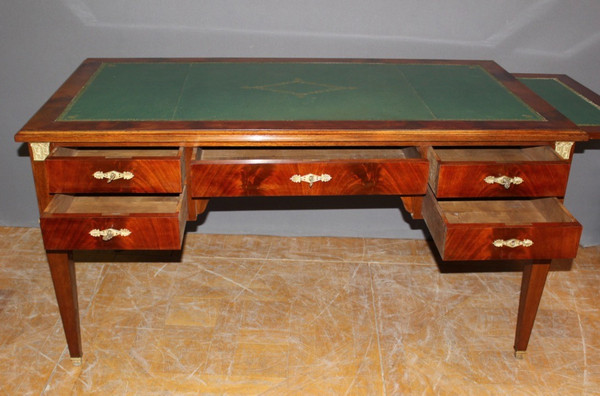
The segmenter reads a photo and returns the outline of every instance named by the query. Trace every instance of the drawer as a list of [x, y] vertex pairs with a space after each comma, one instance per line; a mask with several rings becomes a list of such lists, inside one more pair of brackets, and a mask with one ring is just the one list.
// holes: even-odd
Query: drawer
[[175, 250], [181, 248], [187, 214], [185, 193], [178, 196], [89, 196], [55, 195], [41, 217], [40, 222], [45, 248], [49, 250], [98, 249], [124, 249]]
[[233, 149], [229, 150], [211, 149], [199, 151], [191, 170], [191, 192], [194, 197], [252, 196], [346, 195], [399, 195], [424, 194], [426, 189], [428, 168], [427, 160], [421, 157], [415, 148], [400, 149], [274, 149], [270, 150], [250, 149]]
[[50, 193], [180, 193], [182, 189], [182, 149], [75, 149], [59, 147], [45, 160], [48, 177]]
[[428, 156], [430, 163], [430, 172], [429, 183], [436, 196], [440, 198], [483, 197], [538, 197], [565, 196], [570, 166], [569, 161], [562, 159], [549, 145], [540, 147], [518, 148], [471, 149], [429, 149]]
[[437, 201], [430, 189], [425, 197], [423, 204], [422, 213], [442, 258], [446, 260], [533, 259], [545, 259], [574, 258], [577, 252], [582, 227], [556, 198], [541, 198], [529, 200], [457, 201]]

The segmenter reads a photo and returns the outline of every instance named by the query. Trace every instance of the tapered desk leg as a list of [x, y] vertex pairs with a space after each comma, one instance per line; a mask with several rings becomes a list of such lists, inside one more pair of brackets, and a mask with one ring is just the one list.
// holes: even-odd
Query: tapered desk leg
[[70, 354], [73, 364], [77, 365], [81, 364], [82, 350], [79, 319], [77, 291], [75, 269], [74, 262], [72, 258], [72, 252], [52, 252], [48, 251], [47, 256], [63, 326]]
[[516, 358], [523, 358], [526, 351], [532, 330], [544, 287], [550, 265], [551, 260], [543, 260], [525, 264], [523, 271], [520, 299], [518, 313], [515, 341], [514, 349]]

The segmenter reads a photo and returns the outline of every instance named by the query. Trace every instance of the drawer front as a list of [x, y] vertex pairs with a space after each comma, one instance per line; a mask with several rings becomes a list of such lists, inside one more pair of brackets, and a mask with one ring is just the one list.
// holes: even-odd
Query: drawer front
[[[480, 161], [445, 161], [430, 151], [429, 158], [431, 163], [429, 184], [438, 198], [485, 197], [538, 197], [565, 196], [570, 166], [569, 162], [556, 157], [556, 160], [532, 161], [516, 160], [512, 162]], [[475, 150], [464, 150], [467, 152]], [[498, 152], [501, 150], [492, 150]]]
[[566, 189], [569, 171], [569, 164], [508, 164], [504, 165], [490, 164], [441, 164], [437, 178], [437, 186], [433, 186], [436, 196], [442, 198], [481, 197], [531, 197], [564, 196]]
[[[91, 213], [62, 213], [47, 210], [40, 218], [40, 222], [45, 248], [49, 250], [73, 250], [77, 249], [88, 250], [106, 249], [129, 250], [176, 250], [181, 248], [187, 215], [186, 200], [180, 198], [176, 208], [160, 213], [160, 207], [155, 208], [154, 213], [123, 213], [111, 214]], [[56, 206], [51, 203], [49, 207]]]
[[191, 192], [194, 197], [271, 196], [333, 195], [409, 195], [424, 194], [426, 189], [428, 166], [427, 161], [418, 159], [406, 159], [404, 160], [376, 160], [309, 162], [290, 162], [235, 163], [220, 161], [202, 161], [193, 164], [191, 172]]
[[80, 157], [58, 156], [50, 156], [46, 161], [46, 168], [48, 173], [49, 189], [51, 193], [180, 193], [182, 189], [182, 167], [180, 157], [126, 158]]
[[[443, 241], [443, 245], [439, 250], [444, 260], [475, 260], [550, 259], [567, 259], [574, 258], [577, 253], [581, 231], [581, 227], [576, 227], [564, 225], [540, 225], [525, 227], [507, 226], [465, 225], [448, 227]], [[510, 247], [515, 244], [525, 244], [520, 246]], [[532, 242], [531, 246], [527, 246], [528, 240]]]
[[[559, 201], [554, 198], [543, 199], [542, 211], [549, 211], [547, 221], [531, 222], [524, 221], [518, 225], [520, 219], [526, 218], [527, 214], [518, 210], [513, 211], [514, 225], [510, 220], [499, 223], [492, 213], [503, 201], [477, 203], [473, 209], [474, 216], [480, 220], [459, 222], [449, 221], [448, 209], [435, 200], [431, 192], [426, 195], [423, 204], [423, 216], [443, 260], [477, 260], [534, 259], [568, 259], [576, 256], [582, 229], [581, 225], [569, 214]], [[485, 211], [490, 210], [490, 218], [486, 220]], [[505, 201], [508, 206], [513, 206], [517, 203]], [[465, 207], [475, 202], [464, 203]], [[558, 212], [560, 218], [554, 218]], [[483, 209], [489, 204], [489, 209]]]

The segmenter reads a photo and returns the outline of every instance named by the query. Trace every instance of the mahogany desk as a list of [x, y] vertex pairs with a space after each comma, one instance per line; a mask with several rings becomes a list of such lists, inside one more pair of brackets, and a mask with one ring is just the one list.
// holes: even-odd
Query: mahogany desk
[[[76, 364], [82, 357], [73, 250], [122, 249], [181, 249], [185, 223], [205, 210], [209, 198], [249, 196], [397, 195], [414, 218], [424, 218], [443, 260], [525, 260], [514, 349], [520, 357], [526, 350], [551, 260], [575, 258], [582, 228], [561, 203], [566, 189], [574, 142], [600, 137], [600, 97], [563, 76], [520, 76], [523, 83], [491, 61], [235, 59], [87, 59], [17, 134], [15, 140], [29, 144], [40, 214], [40, 224], [70, 354]], [[528, 86], [551, 103], [540, 98]]]

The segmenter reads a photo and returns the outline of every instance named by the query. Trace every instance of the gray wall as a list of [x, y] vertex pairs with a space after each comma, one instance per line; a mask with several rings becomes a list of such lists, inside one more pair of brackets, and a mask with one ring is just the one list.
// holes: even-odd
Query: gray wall
[[[6, 0], [0, 4], [0, 106], [1, 144], [0, 225], [37, 226], [37, 217], [34, 190], [28, 159], [21, 154], [12, 137], [85, 57], [226, 56], [458, 58], [475, 59], [493, 59], [512, 72], [565, 73], [600, 93], [599, 67], [600, 63], [600, 2], [596, 0], [438, 0], [372, 0], [368, 2], [356, 0], [168, 0], [43, 0]], [[276, 202], [280, 210], [230, 211], [234, 206], [257, 209], [265, 206], [263, 202], [243, 201], [243, 205], [225, 201], [215, 206], [198, 228], [199, 232], [246, 233], [293, 235], [337, 235], [422, 238], [423, 232], [406, 224], [394, 200], [382, 199], [372, 208], [355, 199], [343, 203], [352, 209], [332, 209], [331, 201], [301, 202]], [[591, 143], [582, 145], [574, 160], [566, 205], [584, 225], [583, 245], [600, 244], [600, 145]]]

